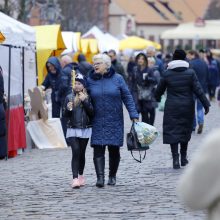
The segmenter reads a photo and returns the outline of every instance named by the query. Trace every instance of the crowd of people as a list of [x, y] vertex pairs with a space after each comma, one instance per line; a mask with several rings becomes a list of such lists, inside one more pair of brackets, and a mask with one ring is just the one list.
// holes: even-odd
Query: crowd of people
[[[157, 105], [165, 93], [166, 99], [164, 108], [163, 129], [163, 143], [170, 145], [173, 161], [173, 168], [177, 169], [188, 164], [187, 153], [188, 143], [194, 130], [198, 127], [197, 133], [202, 134], [204, 123], [204, 114], [209, 113], [210, 101], [215, 101], [216, 95], [220, 102], [220, 92], [216, 90], [220, 83], [220, 65], [218, 60], [213, 57], [211, 51], [186, 51], [177, 48], [172, 55], [156, 56], [156, 51], [154, 47], [149, 47], [146, 51], [138, 53], [136, 57], [130, 57], [126, 70], [120, 62], [115, 51], [111, 50], [102, 54], [98, 54], [93, 57], [93, 65], [88, 62], [83, 54], [78, 55], [78, 62], [73, 62], [72, 57], [65, 55], [59, 58], [51, 56], [46, 63], [47, 73], [45, 80], [39, 88], [43, 90], [52, 89], [51, 97], [53, 118], [60, 118], [67, 143], [72, 148], [72, 159], [71, 163], [73, 180], [72, 187], [77, 188], [86, 184], [83, 174], [85, 165], [85, 154], [87, 145], [90, 138], [93, 151], [93, 160], [97, 178], [96, 187], [104, 187], [105, 181], [105, 151], [107, 146], [109, 154], [109, 172], [108, 185], [116, 185], [116, 176], [120, 161], [120, 147], [123, 146], [124, 132], [123, 103], [128, 111], [131, 121], [135, 122], [139, 120], [154, 126]], [[5, 115], [1, 113], [0, 136], [0, 143], [6, 141]], [[4, 112], [3, 104], [3, 78], [0, 72], [0, 112]], [[5, 155], [0, 147], [0, 157]], [[76, 75], [73, 81], [73, 71]], [[179, 158], [179, 145], [181, 154]]]

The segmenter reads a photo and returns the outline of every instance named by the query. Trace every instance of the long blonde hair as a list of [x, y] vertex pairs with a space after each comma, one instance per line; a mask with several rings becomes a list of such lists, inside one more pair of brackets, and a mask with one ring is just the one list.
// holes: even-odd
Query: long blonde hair
[[[75, 107], [76, 107], [81, 104], [81, 100], [79, 98], [79, 93], [75, 93], [74, 102], [73, 100], [74, 106]], [[86, 94], [86, 99], [88, 96], [88, 94], [86, 89], [84, 87], [82, 91], [85, 96]]]

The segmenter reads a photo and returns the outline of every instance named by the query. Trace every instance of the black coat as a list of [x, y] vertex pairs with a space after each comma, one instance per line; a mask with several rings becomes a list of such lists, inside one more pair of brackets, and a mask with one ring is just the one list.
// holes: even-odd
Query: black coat
[[194, 94], [199, 98], [203, 105], [203, 106], [208, 108], [210, 104], [205, 95], [197, 78], [194, 70], [183, 67], [179, 67], [174, 69], [166, 71], [157, 88], [155, 94], [157, 101], [159, 101], [166, 89], [167, 91], [167, 99], [165, 103], [164, 117], [163, 122], [163, 140], [164, 144], [172, 144], [176, 143], [187, 142], [190, 140], [192, 131], [194, 116], [195, 107], [194, 98]]
[[74, 109], [71, 111], [68, 110], [67, 107], [68, 102], [73, 101], [75, 96], [74, 94], [69, 94], [66, 98], [65, 102], [64, 115], [68, 119], [67, 126], [69, 128], [78, 128], [82, 129], [92, 127], [92, 123], [91, 121], [94, 113], [93, 108], [93, 106], [89, 97], [79, 104], [78, 106], [72, 108]]
[[6, 157], [7, 153], [7, 149], [6, 134], [6, 121], [5, 112], [3, 104], [4, 89], [4, 85], [2, 71], [1, 66], [0, 68], [0, 158], [2, 158]]

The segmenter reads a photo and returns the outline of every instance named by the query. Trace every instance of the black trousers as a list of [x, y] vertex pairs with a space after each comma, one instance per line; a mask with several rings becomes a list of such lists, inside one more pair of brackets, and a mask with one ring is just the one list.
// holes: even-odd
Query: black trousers
[[215, 98], [216, 88], [216, 86], [208, 85], [208, 91], [209, 97], [210, 99]]
[[[182, 156], [186, 156], [187, 152], [188, 144], [188, 142], [184, 142], [180, 143], [180, 152]], [[170, 144], [171, 148], [172, 156], [174, 157], [178, 155], [179, 154], [178, 151], [178, 147], [179, 143], [174, 143], [176, 144]]]
[[[114, 160], [114, 159], [118, 158], [116, 159], [120, 158], [120, 147], [116, 146], [108, 146], [109, 156], [109, 158]], [[105, 152], [106, 146], [95, 145], [91, 146], [94, 148], [94, 158], [105, 157]]]
[[57, 101], [52, 100], [52, 118], [60, 118], [61, 108], [61, 103], [59, 102], [55, 102]]
[[156, 113], [155, 108], [146, 108], [145, 110], [141, 112], [142, 118], [142, 122], [144, 122], [148, 124], [153, 125], [155, 120], [155, 115]]
[[78, 178], [78, 175], [82, 175], [84, 170], [85, 164], [85, 155], [87, 144], [89, 139], [87, 138], [70, 137], [69, 139], [68, 137], [68, 143], [70, 144], [72, 151], [72, 159], [71, 163], [72, 171], [73, 178]]

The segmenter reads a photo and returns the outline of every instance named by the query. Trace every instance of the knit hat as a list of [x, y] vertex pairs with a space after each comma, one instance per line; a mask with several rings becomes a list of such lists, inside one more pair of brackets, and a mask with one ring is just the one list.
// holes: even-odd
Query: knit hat
[[176, 49], [173, 55], [173, 58], [171, 59], [176, 60], [185, 60], [186, 59], [186, 55], [185, 51], [180, 49]]
[[75, 79], [75, 81], [79, 81], [82, 85], [83, 83], [84, 88], [85, 86], [86, 88], [87, 82], [86, 78], [80, 73], [77, 73]]

